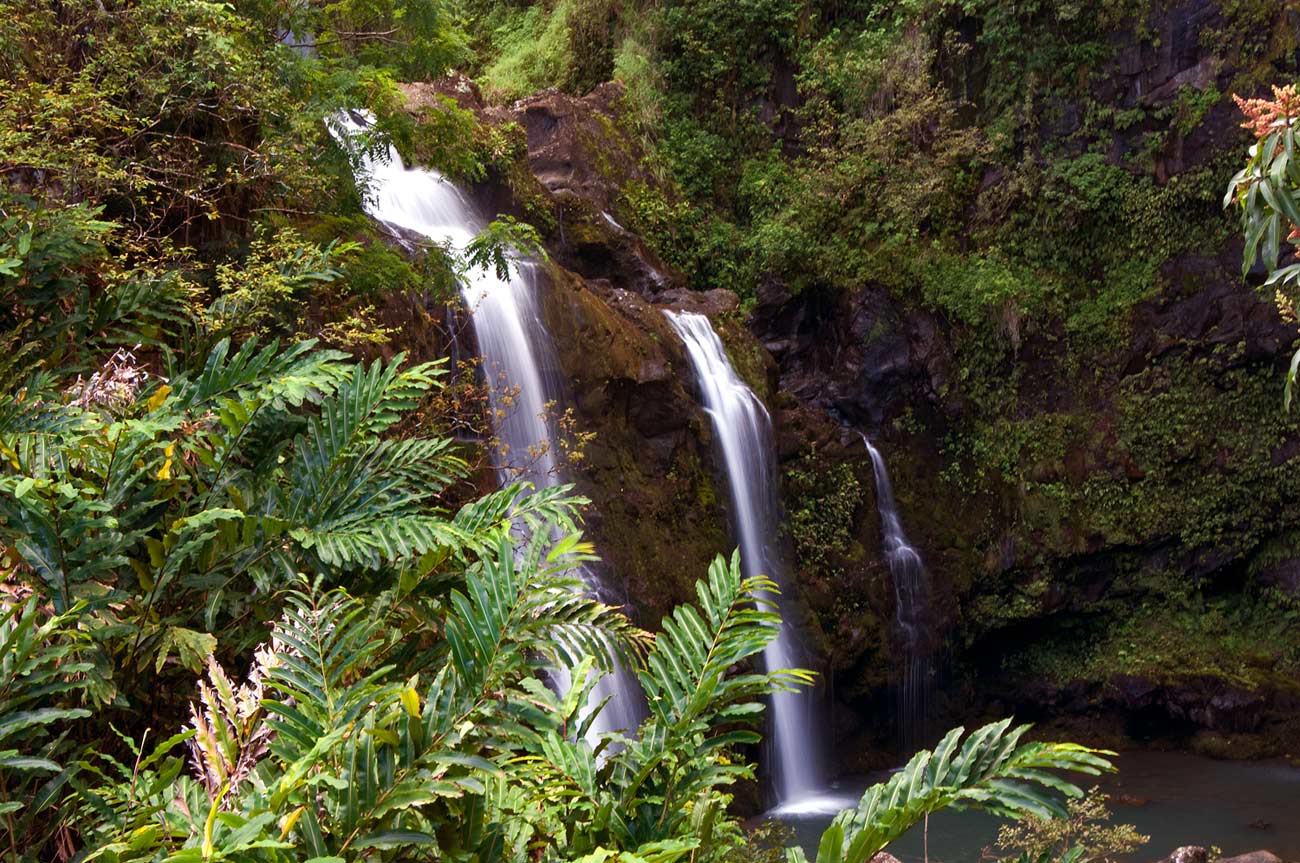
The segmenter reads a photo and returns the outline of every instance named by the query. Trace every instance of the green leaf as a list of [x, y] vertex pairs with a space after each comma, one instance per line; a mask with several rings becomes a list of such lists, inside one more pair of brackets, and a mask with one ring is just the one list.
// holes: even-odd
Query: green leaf
[[210, 634], [175, 626], [169, 626], [164, 630], [159, 642], [155, 659], [155, 672], [160, 672], [171, 649], [175, 649], [179, 660], [184, 667], [196, 673], [202, 672], [208, 660], [214, 653], [218, 643], [216, 637]]
[[16, 769], [31, 770], [39, 770], [53, 772], [58, 772], [63, 767], [47, 759], [34, 757], [16, 756], [0, 757], [0, 766]]
[[405, 830], [387, 830], [382, 832], [372, 833], [361, 838], [355, 843], [355, 847], [359, 849], [371, 848], [386, 849], [393, 849], [416, 845], [432, 845], [437, 843], [435, 837], [429, 834], [417, 831]]

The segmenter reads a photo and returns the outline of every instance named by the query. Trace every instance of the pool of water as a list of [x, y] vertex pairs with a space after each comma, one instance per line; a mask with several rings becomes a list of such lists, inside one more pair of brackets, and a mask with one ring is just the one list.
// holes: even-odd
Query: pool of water
[[[1120, 773], [1089, 782], [1093, 777], [1082, 777], [1081, 785], [1098, 784], [1111, 795], [1112, 823], [1131, 823], [1152, 840], [1132, 857], [1136, 861], [1158, 861], [1179, 845], [1219, 846], [1226, 857], [1265, 848], [1290, 861], [1300, 861], [1300, 770], [1280, 762], [1243, 762], [1217, 761], [1184, 753], [1126, 752], [1116, 760]], [[941, 812], [929, 819], [929, 863], [975, 863], [995, 839], [999, 820], [973, 812]], [[811, 857], [822, 830], [831, 818], [825, 813], [780, 813], [776, 816], [791, 825]], [[906, 863], [923, 860], [924, 833], [918, 826], [888, 849]], [[855, 798], [867, 784], [883, 777], [877, 776], [841, 784], [836, 793]]]

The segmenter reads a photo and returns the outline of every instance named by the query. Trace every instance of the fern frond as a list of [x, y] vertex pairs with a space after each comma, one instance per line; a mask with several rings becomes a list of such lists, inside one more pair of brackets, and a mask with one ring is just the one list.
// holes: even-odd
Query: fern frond
[[368, 368], [358, 366], [321, 405], [321, 415], [310, 423], [306, 435], [297, 445], [304, 478], [314, 477], [328, 470], [335, 461], [354, 451], [357, 444], [373, 441], [395, 424], [405, 412], [412, 410], [426, 391], [433, 386], [440, 371], [435, 364], [424, 364], [403, 370], [400, 365], [405, 356], [400, 354], [387, 364], [377, 360]]
[[810, 673], [797, 669], [775, 669], [766, 673], [737, 673], [736, 668], [760, 653], [779, 633], [780, 621], [765, 596], [775, 592], [775, 584], [764, 578], [744, 579], [738, 553], [728, 561], [720, 556], [711, 563], [707, 579], [697, 582], [698, 607], [680, 606], [664, 622], [644, 665], [636, 674], [646, 695], [651, 714], [635, 739], [622, 739], [623, 748], [612, 757], [611, 781], [617, 785], [620, 803], [611, 814], [610, 831], [623, 848], [681, 834], [690, 816], [682, 801], [700, 799], [738, 779], [753, 777], [750, 765], [727, 755], [727, 747], [757, 742], [759, 736], [749, 727], [761, 716], [763, 696], [811, 681]]
[[259, 349], [255, 340], [246, 341], [233, 355], [229, 339], [223, 339], [212, 350], [198, 375], [174, 374], [170, 382], [171, 392], [167, 397], [177, 409], [200, 412], [228, 401], [266, 403], [278, 410], [317, 402], [333, 391], [349, 376], [350, 368], [342, 362], [348, 355], [336, 351], [316, 349], [314, 340], [300, 342], [281, 350], [276, 340]]
[[75, 605], [80, 587], [103, 577], [108, 581], [113, 570], [127, 566], [126, 549], [142, 535], [139, 530], [123, 531], [120, 518], [114, 516], [112, 503], [104, 500], [80, 500], [69, 505], [61, 492], [60, 484], [48, 481], [33, 481], [29, 478], [0, 477], [0, 511], [4, 524], [0, 536], [8, 546], [15, 550], [48, 591], [57, 612], [66, 612]]
[[[568, 666], [583, 655], [594, 655], [602, 668], [611, 668], [610, 648], [626, 656], [634, 655], [645, 638], [620, 612], [588, 596], [586, 585], [571, 572], [574, 561], [569, 551], [579, 547], [574, 539], [551, 543], [548, 532], [539, 530], [521, 550], [505, 535], [500, 537], [494, 554], [487, 555], [467, 573], [464, 590], [453, 590], [449, 598], [453, 613], [445, 623], [452, 664], [466, 687], [479, 689], [525, 663], [524, 650], [538, 650], [554, 663]], [[555, 554], [549, 561], [541, 556], [547, 548]]]
[[338, 590], [323, 594], [290, 592], [286, 608], [274, 631], [275, 640], [290, 649], [277, 653], [277, 661], [269, 670], [265, 686], [282, 697], [264, 700], [265, 707], [276, 717], [267, 721], [277, 734], [271, 748], [283, 761], [291, 761], [316, 746], [320, 739], [346, 728], [373, 705], [393, 704], [397, 698], [397, 685], [379, 682], [390, 667], [371, 668], [368, 663], [381, 644], [375, 637], [377, 624], [366, 616], [364, 605]]
[[149, 735], [139, 743], [113, 729], [130, 755], [128, 764], [102, 751], [90, 751], [68, 783], [76, 793], [70, 798], [71, 820], [81, 835], [87, 851], [86, 860], [147, 861], [156, 859], [189, 837], [201, 834], [203, 820], [209, 810], [210, 800], [204, 788], [184, 774], [184, 759], [174, 752], [194, 733], [189, 730], [160, 741], [147, 752], [144, 747]]
[[654, 717], [668, 728], [679, 729], [731, 705], [763, 696], [774, 689], [810, 682], [807, 673], [794, 670], [775, 670], [767, 674], [728, 675], [734, 666], [759, 653], [779, 635], [780, 620], [763, 594], [776, 593], [776, 586], [768, 578], [742, 578], [738, 551], [727, 564], [721, 556], [712, 562], [707, 579], [697, 582], [698, 609], [689, 605], [679, 607], [661, 623], [662, 630], [639, 676]]
[[63, 448], [87, 431], [93, 424], [92, 418], [82, 411], [64, 403], [58, 380], [49, 372], [38, 372], [17, 383], [0, 397], [0, 469], [17, 471], [29, 476], [41, 478], [57, 475], [66, 465]]
[[162, 346], [165, 337], [174, 337], [177, 330], [191, 323], [189, 295], [174, 274], [161, 275], [140, 275], [112, 285], [88, 299], [80, 315], [86, 335], [85, 348], [140, 345]]
[[92, 671], [92, 664], [78, 658], [79, 650], [86, 646], [86, 640], [73, 626], [72, 615], [50, 615], [42, 611], [35, 595], [24, 602], [9, 603], [0, 595], [0, 785], [4, 802], [0, 804], [0, 826], [11, 836], [28, 836], [34, 819], [57, 803], [58, 792], [71, 774], [61, 763], [71, 748], [63, 743], [73, 721], [90, 716], [90, 711], [79, 706], [67, 695], [79, 689], [78, 678]]
[[400, 357], [386, 365], [376, 362], [368, 370], [361, 367], [322, 404], [321, 415], [311, 420], [305, 433], [295, 440], [294, 459], [287, 472], [284, 519], [296, 526], [292, 535], [327, 566], [339, 568], [354, 564], [373, 569], [382, 564], [420, 555], [442, 545], [458, 550], [474, 538], [430, 512], [430, 500], [445, 486], [466, 474], [468, 465], [450, 452], [450, 440], [380, 441], [376, 436], [390, 427], [434, 381], [434, 367], [427, 365], [401, 371]]
[[963, 728], [952, 729], [932, 751], [919, 751], [904, 768], [889, 779], [866, 790], [857, 807], [840, 813], [822, 835], [815, 863], [863, 863], [928, 814], [944, 807], [977, 809], [1006, 817], [1059, 817], [1066, 813], [1056, 794], [1077, 798], [1083, 792], [1076, 786], [1047, 771], [1058, 770], [1096, 774], [1114, 769], [1105, 756], [1114, 754], [1068, 743], [1019, 743], [1030, 725], [1011, 726], [1010, 718], [979, 728], [961, 742]]

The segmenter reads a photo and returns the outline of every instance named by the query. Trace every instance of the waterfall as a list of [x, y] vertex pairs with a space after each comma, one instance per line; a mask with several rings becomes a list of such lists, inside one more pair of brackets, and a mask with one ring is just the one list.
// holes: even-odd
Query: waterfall
[[[511, 274], [502, 280], [492, 268], [476, 268], [466, 274], [461, 293], [472, 319], [489, 385], [489, 404], [499, 445], [492, 454], [500, 482], [528, 481], [538, 488], [552, 487], [562, 481], [550, 415], [559, 389], [545, 372], [556, 367], [553, 344], [542, 321], [536, 299], [537, 275], [535, 263], [511, 260]], [[395, 148], [388, 146], [384, 152], [362, 151], [360, 171], [369, 184], [364, 206], [371, 218], [462, 252], [485, 224], [455, 186], [435, 171], [405, 167]], [[640, 721], [638, 689], [634, 678], [621, 667], [601, 678], [591, 694], [594, 704], [613, 696], [593, 724], [593, 731], [635, 731]], [[336, 117], [333, 130], [345, 143], [364, 134], [366, 125], [349, 112]], [[588, 569], [581, 575], [596, 595], [603, 593], [598, 576]]]
[[[731, 492], [734, 524], [746, 576], [764, 575], [780, 583], [783, 569], [776, 544], [781, 528], [775, 492], [774, 450], [769, 414], [754, 393], [739, 379], [707, 317], [699, 314], [665, 312], [669, 322], [683, 341], [699, 383], [705, 408], [712, 421]], [[795, 692], [778, 693], [772, 697], [769, 746], [774, 756], [772, 772], [780, 810], [788, 813], [832, 811], [842, 802], [820, 795], [819, 729], [812, 728], [815, 711], [810, 688]], [[779, 636], [764, 650], [764, 663], [769, 670], [800, 667], [802, 655], [795, 630], [784, 621]]]
[[888, 472], [881, 454], [865, 435], [861, 436], [873, 464], [878, 509], [881, 523], [883, 549], [896, 595], [896, 626], [903, 650], [902, 672], [898, 692], [898, 718], [901, 744], [906, 756], [925, 745], [930, 691], [931, 660], [930, 647], [926, 642], [928, 602], [927, 575], [920, 555], [910, 544], [902, 526]]

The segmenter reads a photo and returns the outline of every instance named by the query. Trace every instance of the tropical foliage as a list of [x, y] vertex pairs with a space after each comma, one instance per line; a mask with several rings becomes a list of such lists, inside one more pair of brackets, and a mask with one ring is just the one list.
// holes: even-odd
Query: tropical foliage
[[[210, 657], [185, 730], [147, 749], [127, 738], [125, 758], [91, 748], [66, 769], [46, 758], [3, 753], [11, 767], [56, 773], [36, 797], [35, 810], [66, 793], [59, 826], [100, 860], [294, 859], [383, 855], [384, 849], [403, 849], [404, 858], [580, 859], [623, 851], [648, 860], [718, 859], [746, 847], [745, 837], [726, 810], [728, 786], [753, 772], [730, 748], [753, 741], [764, 694], [808, 680], [804, 672], [734, 673], [778, 634], [779, 620], [750, 599], [771, 583], [741, 577], [738, 557], [716, 561], [698, 588], [698, 607], [679, 607], [651, 648], [619, 613], [585, 597], [571, 569], [587, 555], [572, 538], [554, 542], [541, 530], [521, 548], [504, 536], [415, 622], [397, 606], [391, 589], [365, 603], [341, 589], [303, 582], [285, 588], [283, 612], [239, 685]], [[869, 789], [856, 810], [842, 814], [823, 837], [818, 859], [865, 860], [929, 812], [947, 805], [966, 805], [1008, 815], [1056, 813], [1061, 805], [1048, 792], [1080, 793], [1047, 769], [1097, 771], [1109, 765], [1089, 749], [1061, 744], [1017, 744], [1025, 729], [1002, 723], [977, 730], [958, 748], [960, 729], [951, 732], [934, 753], [922, 752], [889, 782]], [[596, 713], [587, 702], [599, 664], [609, 668], [613, 652], [636, 666], [651, 712], [635, 735], [590, 732]], [[82, 719], [88, 711], [76, 709], [19, 710], [31, 698], [6, 688], [4, 729]], [[10, 641], [28, 645], [57, 635], [60, 619], [35, 628], [34, 601], [9, 613]], [[62, 649], [47, 649], [38, 684], [83, 672]], [[536, 674], [543, 668], [567, 668], [579, 685], [557, 695]], [[6, 803], [10, 824], [23, 809]], [[176, 748], [188, 748], [190, 767]]]
[[[1291, 321], [1297, 320], [1297, 293], [1300, 289], [1300, 262], [1283, 263], [1284, 244], [1300, 242], [1300, 163], [1296, 157], [1297, 131], [1300, 127], [1300, 100], [1295, 85], [1274, 88], [1272, 99], [1236, 99], [1246, 119], [1242, 126], [1253, 134], [1255, 141], [1250, 147], [1247, 165], [1230, 181], [1224, 205], [1239, 208], [1245, 240], [1242, 269], [1245, 276], [1262, 260], [1267, 274], [1264, 285], [1273, 288], [1279, 309]], [[1287, 378], [1285, 400], [1290, 407], [1300, 361], [1300, 350], [1293, 355]]]
[[1094, 786], [1084, 797], [1069, 800], [1066, 815], [1050, 818], [1031, 816], [1018, 823], [1003, 825], [998, 832], [997, 845], [1003, 849], [1019, 850], [1030, 859], [1038, 859], [1044, 856], [1055, 857], [1073, 853], [1080, 859], [1108, 861], [1131, 855], [1148, 842], [1150, 837], [1139, 833], [1132, 824], [1109, 824], [1112, 814], [1107, 805], [1109, 797]]
[[[767, 697], [813, 681], [804, 669], [756, 669], [782, 624], [766, 599], [776, 587], [720, 557], [653, 636], [589, 594], [582, 574], [595, 555], [580, 533], [583, 498], [569, 486], [491, 488], [456, 407], [465, 386], [443, 360], [452, 337], [431, 323], [469, 267], [506, 271], [519, 252], [541, 257], [545, 232], [509, 216], [493, 223], [462, 253], [392, 240], [364, 216], [354, 153], [332, 140], [324, 118], [363, 105], [375, 114], [370, 145], [422, 155], [461, 180], [506, 179], [524, 158], [518, 125], [490, 127], [441, 96], [412, 116], [399, 109], [398, 79], [430, 79], [457, 65], [483, 69], [499, 95], [557, 83], [577, 93], [619, 71], [647, 143], [647, 182], [623, 189], [618, 205], [690, 276], [752, 293], [760, 274], [806, 272], [791, 288], [812, 293], [898, 272], [922, 234], [950, 242], [995, 143], [961, 124], [967, 107], [924, 74], [940, 50], [902, 31], [915, 3], [848, 33], [852, 10], [829, 10], [811, 31], [809, 9], [781, 1], [628, 6], [582, 0], [543, 5], [387, 0], [320, 2], [165, 0], [0, 1], [0, 414], [0, 848], [7, 859], [72, 861], [505, 860], [734, 861], [772, 858], [735, 814], [739, 785], [753, 781]], [[1079, 790], [1055, 773], [1108, 770], [1103, 752], [1026, 740], [1026, 727], [1003, 722], [946, 737], [837, 818], [818, 844], [818, 861], [865, 861], [929, 813], [951, 805], [1010, 818], [1055, 816]], [[1030, 297], [1020, 279], [1043, 263], [1039, 248], [987, 255], [979, 279], [958, 280], [939, 261], [923, 282], [927, 300], [976, 327], [1042, 306], [1057, 283]], [[808, 135], [790, 162], [753, 108], [796, 54], [807, 105], [781, 115]], [[1122, 195], [1113, 173], [1089, 161], [1041, 181], [1073, 205], [1084, 227]], [[597, 681], [618, 667], [637, 680], [647, 708], [638, 727], [603, 731]], [[407, 357], [390, 338], [406, 326], [423, 326]]]
[[[776, 585], [741, 576], [738, 556], [713, 564], [694, 605], [677, 609], [652, 640], [617, 611], [589, 598], [579, 572], [592, 556], [577, 530], [576, 510], [584, 501], [565, 486], [467, 492], [472, 467], [452, 438], [426, 433], [420, 407], [442, 386], [442, 365], [392, 359], [358, 362], [312, 341], [232, 343], [176, 278], [145, 272], [99, 273], [94, 266], [114, 228], [80, 205], [47, 211], [31, 199], [16, 199], [4, 285], [14, 315], [0, 420], [0, 531], [7, 571], [0, 634], [5, 648], [0, 693], [0, 806], [8, 855], [14, 859], [255, 860], [420, 858], [563, 859], [717, 859], [751, 852], [750, 840], [728, 809], [732, 785], [755, 775], [743, 752], [756, 744], [765, 695], [811, 681], [800, 669], [750, 669], [782, 624], [762, 600]], [[966, 802], [1013, 815], [1052, 807], [1030, 785], [1075, 790], [1041, 772], [1045, 768], [1096, 770], [1105, 763], [1082, 749], [1036, 744], [1011, 751], [1020, 733], [1003, 725], [976, 733], [951, 763], [901, 797], [892, 785], [869, 792], [860, 814], [837, 828], [878, 846], [939, 805]], [[633, 671], [647, 699], [648, 716], [637, 729], [596, 733], [595, 681], [617, 664]], [[330, 248], [265, 276], [329, 271]], [[553, 670], [576, 683], [555, 690], [545, 680]], [[491, 255], [465, 266], [497, 266]]]
[[[1069, 770], [1093, 774], [1110, 769], [1109, 763], [1095, 751], [1074, 744], [1020, 743], [1029, 726], [1012, 727], [1009, 719], [982, 727], [962, 740], [963, 728], [952, 729], [932, 751], [922, 750], [887, 781], [867, 789], [856, 808], [840, 813], [821, 836], [815, 863], [864, 863], [929, 814], [945, 807], [976, 809], [1011, 818], [1064, 816], [1066, 811], [1056, 792], [1073, 799], [1081, 796], [1080, 789], [1052, 774], [1050, 770]], [[790, 863], [801, 863], [805, 859], [801, 849], [795, 848], [789, 854]]]

